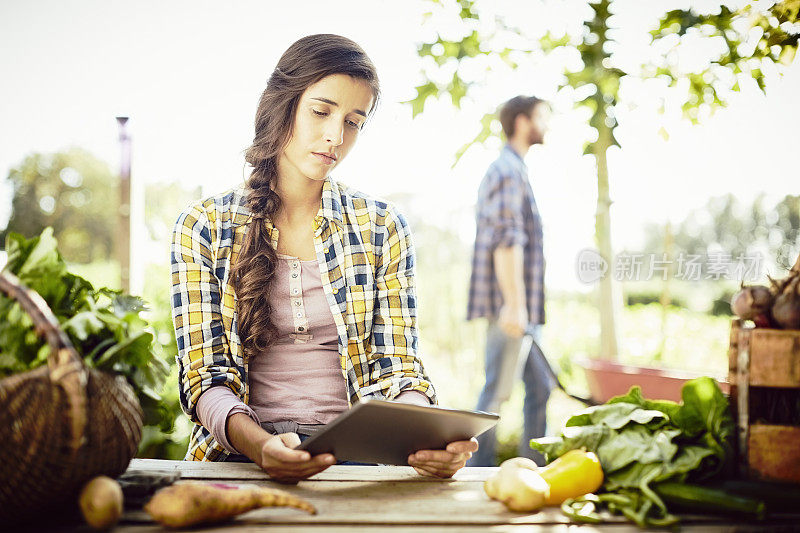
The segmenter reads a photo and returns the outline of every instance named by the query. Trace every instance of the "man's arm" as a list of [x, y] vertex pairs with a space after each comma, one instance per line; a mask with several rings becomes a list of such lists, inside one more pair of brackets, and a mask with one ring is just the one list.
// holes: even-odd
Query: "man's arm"
[[528, 317], [523, 268], [523, 247], [517, 244], [510, 246], [496, 247], [493, 253], [495, 275], [503, 297], [503, 306], [500, 311], [498, 319], [500, 328], [509, 335], [520, 338], [523, 334], [528, 323]]

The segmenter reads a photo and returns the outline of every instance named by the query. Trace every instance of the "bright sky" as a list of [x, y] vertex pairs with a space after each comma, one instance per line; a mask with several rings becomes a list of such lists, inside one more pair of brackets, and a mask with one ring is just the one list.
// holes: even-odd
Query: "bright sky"
[[[28, 154], [81, 146], [118, 168], [117, 114], [129, 115], [134, 144], [134, 183], [177, 180], [188, 186], [201, 185], [206, 195], [237, 185], [244, 178], [242, 152], [252, 139], [252, 123], [259, 95], [280, 54], [296, 39], [309, 33], [339, 33], [358, 41], [378, 66], [383, 90], [382, 103], [355, 150], [335, 173], [335, 178], [375, 195], [404, 193], [416, 195], [411, 210], [428, 212], [431, 223], [459, 224], [466, 243], [474, 234], [473, 207], [478, 183], [500, 144], [472, 148], [453, 170], [453, 153], [477, 132], [479, 118], [501, 102], [519, 93], [535, 93], [551, 100], [563, 64], [547, 60], [536, 68], [494, 78], [457, 112], [447, 101], [429, 101], [427, 113], [412, 122], [410, 107], [399, 102], [414, 97], [413, 87], [421, 81], [415, 43], [430, 37], [433, 28], [421, 26], [428, 4], [420, 1], [349, 0], [341, 2], [272, 2], [241, 0], [235, 2], [78, 0], [72, 2], [7, 0], [0, 4], [0, 171], [3, 177]], [[710, 196], [731, 192], [746, 200], [764, 190], [771, 198], [800, 193], [793, 160], [798, 143], [800, 62], [764, 97], [748, 87], [734, 102], [700, 127], [689, 127], [674, 117], [668, 119], [669, 142], [657, 135], [660, 125], [645, 88], [629, 87], [630, 101], [640, 102], [640, 107], [620, 110], [622, 124], [616, 133], [624, 148], [610, 155], [615, 247], [634, 249], [642, 239], [645, 222], [680, 221], [689, 211], [704, 205]], [[554, 100], [555, 115], [547, 145], [533, 149], [527, 159], [544, 222], [549, 287], [580, 289], [573, 267], [578, 251], [593, 244], [596, 179], [591, 158], [581, 156], [586, 127], [567, 101]], [[496, 12], [533, 29], [570, 27], [575, 12], [568, 3], [504, 2], [492, 3]], [[621, 61], [633, 61], [649, 48], [645, 33], [653, 22], [653, 7], [631, 0], [621, 1], [619, 38], [627, 50]], [[9, 216], [11, 190], [4, 184], [0, 186], [0, 226]], [[451, 18], [436, 18], [437, 30], [452, 31]]]

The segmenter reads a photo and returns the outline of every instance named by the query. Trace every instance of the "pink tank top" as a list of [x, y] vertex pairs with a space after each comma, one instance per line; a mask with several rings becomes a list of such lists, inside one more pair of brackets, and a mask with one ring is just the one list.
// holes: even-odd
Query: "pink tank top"
[[341, 366], [338, 348], [338, 332], [322, 284], [317, 260], [304, 261], [280, 254], [271, 292], [272, 320], [278, 329], [279, 339], [267, 351], [252, 358], [249, 365], [250, 405], [262, 422], [293, 421], [302, 424], [326, 424], [347, 409], [346, 382]]

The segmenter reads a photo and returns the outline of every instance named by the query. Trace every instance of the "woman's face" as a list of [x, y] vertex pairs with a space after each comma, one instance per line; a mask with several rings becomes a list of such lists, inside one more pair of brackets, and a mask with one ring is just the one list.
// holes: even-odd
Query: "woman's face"
[[297, 107], [292, 135], [279, 159], [279, 173], [285, 177], [293, 176], [315, 180], [324, 180], [335, 166], [340, 163], [352, 148], [365, 121], [374, 99], [372, 91], [367, 82], [341, 74], [335, 74], [324, 78], [306, 89], [302, 95]]

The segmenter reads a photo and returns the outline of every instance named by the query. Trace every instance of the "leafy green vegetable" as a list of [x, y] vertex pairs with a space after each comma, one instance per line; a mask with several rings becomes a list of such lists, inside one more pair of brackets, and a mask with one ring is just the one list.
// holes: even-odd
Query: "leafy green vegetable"
[[566, 502], [565, 513], [574, 518], [589, 515], [589, 509], [602, 508], [624, 515], [641, 526], [659, 526], [676, 522], [677, 518], [669, 513], [666, 505], [653, 489], [659, 483], [696, 481], [719, 475], [730, 463], [734, 424], [727, 399], [712, 378], [702, 377], [687, 382], [682, 389], [682, 403], [644, 399], [640, 387], [632, 387], [628, 394], [614, 398], [605, 404], [584, 409], [570, 418], [560, 436], [531, 440], [531, 447], [544, 453], [549, 462], [573, 449], [582, 448], [595, 452], [601, 462], [605, 477], [602, 492], [597, 497]]
[[[107, 288], [96, 289], [86, 280], [68, 272], [67, 266], [58, 251], [52, 228], [46, 228], [40, 236], [28, 240], [16, 233], [9, 233], [6, 242], [8, 261], [3, 270], [13, 273], [23, 284], [39, 293], [51, 309], [87, 366], [123, 375], [133, 387], [146, 414], [145, 424], [153, 423], [148, 418], [158, 414], [154, 411], [160, 399], [156, 391], [160, 391], [170, 370], [168, 364], [154, 353], [154, 331], [140, 314], [148, 312], [145, 302], [140, 298]], [[46, 363], [49, 352], [46, 342], [35, 334], [31, 320], [18, 303], [0, 294], [0, 377], [35, 368]]]

